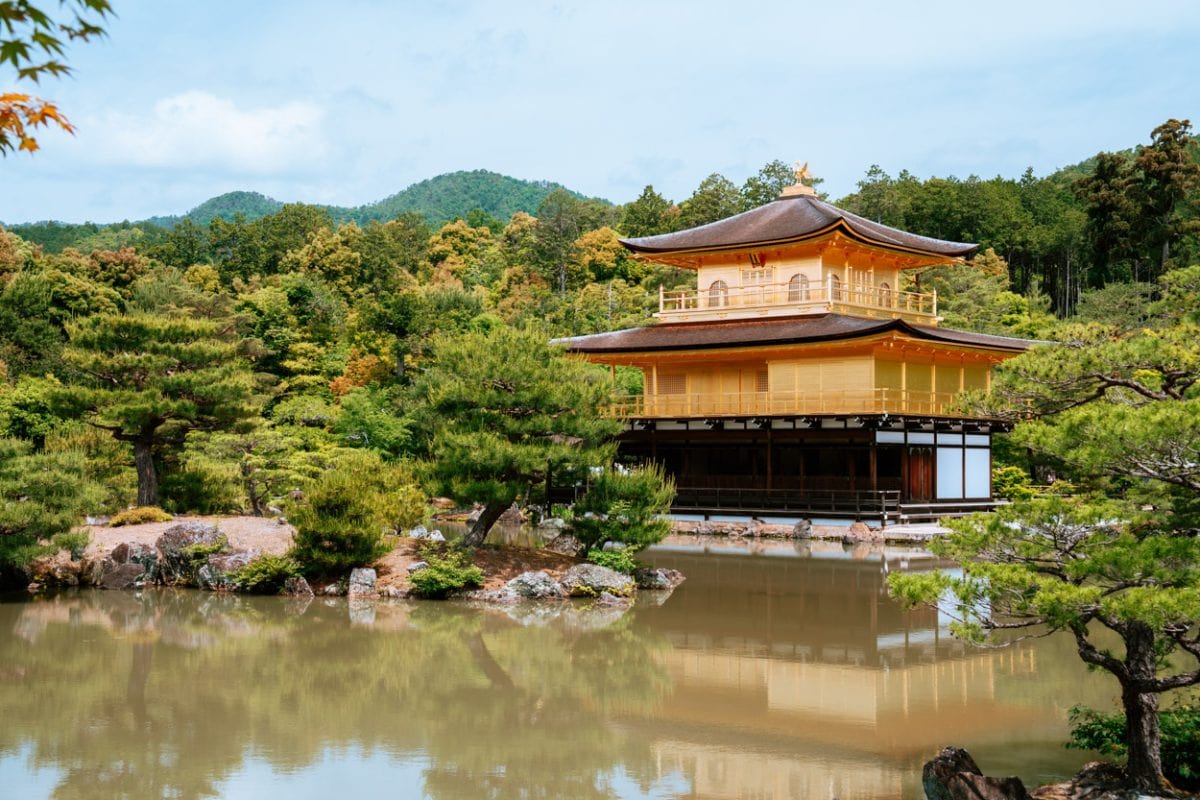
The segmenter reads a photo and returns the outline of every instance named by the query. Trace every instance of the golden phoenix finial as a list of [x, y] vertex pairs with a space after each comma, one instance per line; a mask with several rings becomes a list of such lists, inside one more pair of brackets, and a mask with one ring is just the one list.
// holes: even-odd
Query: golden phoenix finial
[[808, 161], [802, 163], [797, 161], [793, 163], [797, 166], [794, 172], [796, 180], [796, 184], [801, 185], [812, 179], [812, 175], [808, 168]]

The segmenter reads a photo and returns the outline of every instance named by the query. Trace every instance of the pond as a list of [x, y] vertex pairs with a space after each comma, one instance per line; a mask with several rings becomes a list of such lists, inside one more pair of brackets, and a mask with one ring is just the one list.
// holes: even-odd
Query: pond
[[1089, 757], [1063, 748], [1067, 708], [1075, 703], [1109, 706], [1113, 685], [1082, 668], [1065, 637], [1026, 641], [1001, 650], [973, 650], [950, 638], [936, 611], [903, 611], [886, 597], [886, 572], [934, 566], [922, 551], [850, 549], [838, 545], [677, 540], [656, 549], [648, 559], [683, 570], [689, 580], [666, 599], [643, 596], [632, 610], [530, 607], [486, 608], [453, 602], [389, 602], [357, 607], [340, 598], [308, 600], [222, 596], [189, 591], [83, 592], [0, 603], [0, 796], [18, 798], [228, 798], [364, 796], [452, 798], [921, 798], [920, 765], [946, 743], [966, 746], [989, 774], [1020, 774], [1028, 783], [1068, 775]]

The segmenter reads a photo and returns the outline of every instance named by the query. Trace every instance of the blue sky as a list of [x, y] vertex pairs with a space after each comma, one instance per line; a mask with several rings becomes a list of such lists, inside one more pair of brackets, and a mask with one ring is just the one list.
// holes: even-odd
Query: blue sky
[[[378, 200], [416, 181], [452, 170], [484, 168], [528, 179], [547, 179], [620, 203], [634, 198], [648, 182], [678, 201], [714, 170], [739, 183], [772, 158], [808, 160], [834, 197], [847, 193], [872, 163], [920, 175], [1018, 175], [1028, 165], [1041, 174], [1100, 151], [1147, 141], [1151, 129], [1171, 116], [1200, 121], [1200, 10], [1198, 2], [851, 2], [654, 2], [455, 2], [113, 0], [117, 12], [108, 39], [71, 48], [72, 77], [27, 88], [59, 102], [78, 127], [78, 135], [46, 134], [40, 153], [0, 158], [0, 220], [11, 223], [43, 219], [110, 221], [185, 211], [211, 196], [235, 189], [257, 190], [279, 199], [354, 205]], [[12, 71], [0, 73], [0, 91], [14, 87]]]

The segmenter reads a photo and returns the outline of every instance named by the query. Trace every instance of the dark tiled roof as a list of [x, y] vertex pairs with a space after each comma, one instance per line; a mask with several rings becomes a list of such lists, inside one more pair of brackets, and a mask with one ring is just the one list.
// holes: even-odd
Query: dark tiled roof
[[809, 194], [781, 198], [752, 210], [709, 224], [668, 234], [621, 240], [632, 251], [650, 254], [716, 250], [801, 241], [839, 230], [853, 239], [884, 248], [949, 257], [966, 256], [978, 248], [976, 244], [952, 242], [921, 236], [879, 224], [831, 205]]
[[859, 338], [894, 331], [920, 339], [978, 348], [1019, 353], [1037, 342], [1020, 339], [911, 324], [902, 320], [875, 320], [828, 313], [822, 314], [771, 319], [665, 324], [555, 340], [572, 352], [601, 354], [696, 349], [707, 349], [759, 345], [783, 345]]

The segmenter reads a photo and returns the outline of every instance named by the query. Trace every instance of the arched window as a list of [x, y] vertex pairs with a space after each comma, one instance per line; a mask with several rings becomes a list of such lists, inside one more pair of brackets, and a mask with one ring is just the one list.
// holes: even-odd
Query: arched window
[[726, 283], [722, 280], [717, 280], [712, 283], [708, 290], [708, 307], [720, 307], [728, 305], [728, 288]]
[[843, 293], [842, 290], [842, 280], [837, 274], [830, 274], [830, 285], [831, 301], [841, 301]]
[[893, 302], [892, 291], [888, 283], [886, 282], [881, 282], [879, 286], [879, 296], [880, 304], [884, 307], [891, 307]]
[[788, 302], [795, 303], [810, 300], [809, 284], [809, 280], [807, 276], [802, 274], [795, 274], [790, 279], [788, 285]]

